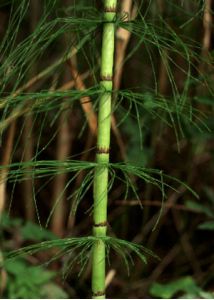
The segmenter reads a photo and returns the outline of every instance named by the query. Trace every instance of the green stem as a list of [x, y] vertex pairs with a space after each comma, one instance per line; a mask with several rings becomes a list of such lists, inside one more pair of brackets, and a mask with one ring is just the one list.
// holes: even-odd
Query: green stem
[[[97, 153], [96, 158], [97, 166], [95, 170], [94, 181], [94, 209], [93, 220], [94, 224], [93, 229], [93, 235], [96, 237], [105, 237], [107, 228], [107, 213], [108, 191], [108, 171], [109, 155], [110, 141], [111, 119], [112, 82], [113, 73], [114, 51], [115, 27], [115, 22], [117, 0], [105, 0], [104, 5], [104, 15], [105, 21], [103, 28], [102, 53], [101, 64], [101, 81], [100, 83], [104, 90], [99, 102], [98, 123]], [[95, 243], [93, 248], [92, 269], [92, 288], [93, 298], [98, 299], [105, 299], [105, 273], [106, 251], [104, 242], [100, 240]]]

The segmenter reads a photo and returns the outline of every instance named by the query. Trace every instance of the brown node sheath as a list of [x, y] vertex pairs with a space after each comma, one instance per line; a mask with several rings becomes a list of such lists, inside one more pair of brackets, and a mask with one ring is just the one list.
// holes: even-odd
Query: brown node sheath
[[110, 151], [109, 148], [106, 148], [101, 147], [97, 148], [97, 149], [96, 153], [99, 154], [109, 154]]
[[97, 291], [96, 293], [92, 293], [92, 294], [94, 297], [101, 296], [105, 296], [105, 291]]
[[107, 222], [105, 221], [103, 222], [97, 223], [95, 224], [94, 222], [93, 226], [96, 227], [106, 227], [107, 226]]
[[109, 75], [106, 76], [102, 75], [101, 76], [101, 81], [112, 81], [113, 80], [113, 76]]
[[104, 10], [105, 13], [116, 13], [117, 11], [116, 7], [105, 7]]

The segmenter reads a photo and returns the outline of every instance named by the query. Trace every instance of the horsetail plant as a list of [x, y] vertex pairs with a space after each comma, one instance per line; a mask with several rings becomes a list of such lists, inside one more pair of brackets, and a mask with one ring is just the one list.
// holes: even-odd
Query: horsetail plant
[[[92, 258], [92, 297], [96, 299], [105, 299], [105, 286], [106, 264], [110, 249], [114, 251], [123, 258], [125, 264], [129, 270], [129, 262], [132, 262], [131, 251], [136, 255], [146, 264], [146, 258], [143, 253], [154, 256], [152, 252], [140, 245], [107, 235], [107, 217], [108, 193], [116, 179], [125, 185], [124, 192], [126, 199], [130, 189], [132, 195], [139, 200], [137, 188], [130, 176], [138, 178], [147, 184], [151, 184], [161, 191], [163, 200], [165, 196], [165, 188], [170, 188], [176, 191], [165, 179], [181, 184], [192, 193], [197, 196], [186, 184], [158, 170], [148, 168], [128, 162], [110, 162], [109, 155], [110, 150], [111, 114], [118, 110], [121, 118], [117, 125], [121, 125], [126, 119], [128, 115], [137, 120], [141, 138], [141, 131], [140, 114], [149, 115], [153, 118], [158, 118], [164, 123], [174, 129], [176, 137], [182, 134], [182, 124], [187, 121], [200, 129], [204, 124], [199, 111], [195, 110], [189, 105], [185, 85], [183, 93], [177, 89], [171, 66], [167, 61], [173, 64], [172, 57], [164, 60], [166, 50], [181, 56], [187, 63], [186, 70], [179, 67], [186, 78], [186, 84], [193, 80], [191, 70], [191, 58], [198, 59], [197, 53], [191, 45], [185, 44], [172, 29], [166, 26], [159, 28], [149, 23], [139, 11], [139, 18], [133, 21], [129, 21], [117, 16], [118, 0], [103, 0], [103, 11], [101, 15], [94, 7], [84, 7], [83, 1], [79, 1], [81, 6], [75, 6], [77, 13], [74, 17], [58, 17], [52, 20], [47, 18], [50, 7], [54, 7], [57, 1], [46, 0], [46, 14], [43, 21], [39, 24], [33, 35], [25, 40], [9, 54], [0, 68], [0, 74], [4, 74], [0, 89], [2, 97], [0, 107], [2, 114], [0, 125], [0, 133], [14, 120], [28, 114], [33, 114], [36, 121], [37, 115], [45, 116], [42, 121], [35, 155], [29, 162], [13, 162], [8, 166], [0, 166], [0, 173], [8, 168], [7, 181], [15, 184], [28, 178], [36, 179], [43, 181], [37, 193], [46, 185], [45, 178], [48, 178], [47, 185], [57, 174], [68, 173], [69, 179], [61, 193], [62, 194], [72, 185], [79, 174], [84, 171], [86, 175], [80, 187], [70, 193], [68, 200], [75, 199], [74, 211], [89, 190], [93, 186], [93, 204], [91, 208], [93, 215], [93, 227], [91, 236], [81, 237], [72, 237], [47, 241], [10, 252], [7, 258], [13, 258], [18, 255], [35, 253], [53, 248], [58, 250], [51, 261], [62, 256], [66, 256], [63, 274], [66, 276], [76, 262], [81, 262], [81, 273], [88, 260]], [[66, 32], [77, 34], [61, 58], [37, 75], [36, 80], [49, 76], [64, 63], [84, 48], [97, 30], [102, 25], [102, 40], [100, 82], [95, 79], [95, 85], [84, 90], [67, 90], [59, 89], [28, 93], [24, 93], [35, 80], [20, 86], [22, 82], [26, 71], [32, 61], [40, 57], [50, 44], [54, 42]], [[48, 113], [54, 112], [54, 117], [51, 116], [50, 127], [54, 125], [61, 112], [62, 100], [66, 99], [66, 109], [86, 96], [94, 101], [93, 108], [98, 110], [96, 158], [95, 162], [76, 160], [70, 157], [62, 161], [52, 159], [46, 160], [39, 160], [40, 155], [54, 139], [56, 133], [40, 150], [40, 141]], [[126, 59], [130, 58], [143, 42], [149, 54], [149, 47], [155, 47], [157, 52], [164, 62], [173, 93], [173, 100], [158, 93], [157, 89], [152, 93], [135, 90], [125, 90], [115, 91], [117, 98], [116, 106], [112, 105], [114, 65], [115, 39], [116, 24], [132, 33], [139, 42]], [[5, 93], [5, 88], [14, 78], [18, 79], [11, 93]], [[24, 8], [30, 1], [22, 0], [19, 8], [22, 20], [25, 12]], [[60, 199], [57, 199], [49, 215], [46, 225], [48, 225], [55, 209]], [[6, 38], [0, 47], [0, 55], [3, 47], [6, 43]], [[77, 17], [80, 10], [83, 10], [83, 17]], [[7, 69], [10, 65], [14, 66], [10, 74]], [[154, 71], [152, 56], [149, 56]], [[29, 55], [23, 55], [26, 48]], [[93, 13], [87, 15], [89, 8]], [[164, 20], [159, 21], [165, 26]], [[39, 214], [36, 207], [39, 221]]]
[[[101, 66], [101, 80], [100, 84], [103, 89], [103, 93], [100, 99], [98, 115], [97, 155], [96, 156], [97, 167], [95, 168], [94, 183], [94, 192], [93, 233], [94, 237], [105, 237], [107, 228], [107, 214], [108, 192], [108, 169], [109, 157], [110, 139], [111, 117], [111, 101], [112, 97], [113, 75], [114, 48], [115, 30], [115, 23], [117, 0], [105, 0], [104, 5], [104, 18], [102, 47]], [[92, 280], [92, 289], [93, 297], [99, 299], [105, 298], [105, 244], [101, 239], [93, 245]]]

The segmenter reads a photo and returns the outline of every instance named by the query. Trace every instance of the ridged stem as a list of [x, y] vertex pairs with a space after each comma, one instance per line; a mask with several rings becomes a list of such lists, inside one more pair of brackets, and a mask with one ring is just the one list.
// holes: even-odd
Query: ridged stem
[[[94, 237], [105, 237], [107, 229], [107, 214], [108, 192], [108, 171], [109, 155], [110, 141], [111, 119], [112, 82], [113, 73], [114, 51], [115, 29], [115, 23], [117, 0], [105, 0], [104, 5], [104, 17], [105, 21], [103, 27], [102, 53], [101, 60], [101, 80], [100, 84], [103, 89], [103, 93], [100, 99], [98, 117], [98, 126], [97, 149], [96, 159], [97, 165], [94, 176], [94, 192], [93, 233]], [[92, 297], [95, 299], [105, 299], [105, 277], [106, 249], [103, 240], [98, 240], [93, 247], [92, 270]]]

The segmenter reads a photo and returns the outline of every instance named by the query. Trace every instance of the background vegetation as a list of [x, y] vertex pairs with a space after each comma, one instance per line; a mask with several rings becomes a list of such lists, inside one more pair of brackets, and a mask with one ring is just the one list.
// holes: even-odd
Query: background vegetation
[[[212, 0], [172, 0], [142, 1], [120, 0], [118, 8], [112, 117], [111, 164], [111, 174], [108, 213], [108, 233], [112, 238], [116, 237], [143, 245], [152, 250], [161, 260], [148, 256], [146, 265], [141, 263], [139, 257], [133, 257], [134, 266], [130, 265], [130, 276], [125, 272], [123, 259], [111, 252], [106, 280], [107, 296], [114, 298], [146, 298], [150, 297], [169, 298], [175, 297], [210, 298], [214, 297], [214, 261], [213, 246], [214, 214], [213, 113], [213, 5]], [[22, 1], [2, 0], [0, 4], [0, 73], [1, 110], [0, 131], [1, 135], [0, 202], [1, 226], [0, 232], [1, 260], [3, 264], [1, 271], [0, 291], [3, 298], [90, 298], [91, 262], [87, 252], [81, 258], [81, 242], [74, 253], [63, 247], [63, 255], [59, 255], [57, 247], [36, 253], [30, 248], [27, 254], [10, 261], [6, 259], [9, 252], [37, 242], [52, 241], [57, 237], [79, 237], [91, 235], [92, 220], [91, 215], [93, 199], [92, 186], [97, 126], [97, 105], [100, 93], [99, 82], [102, 24], [102, 1], [88, 0], [39, 1], [20, 0]], [[150, 173], [146, 173], [146, 168], [150, 168]], [[60, 259], [52, 261], [52, 256]]]

